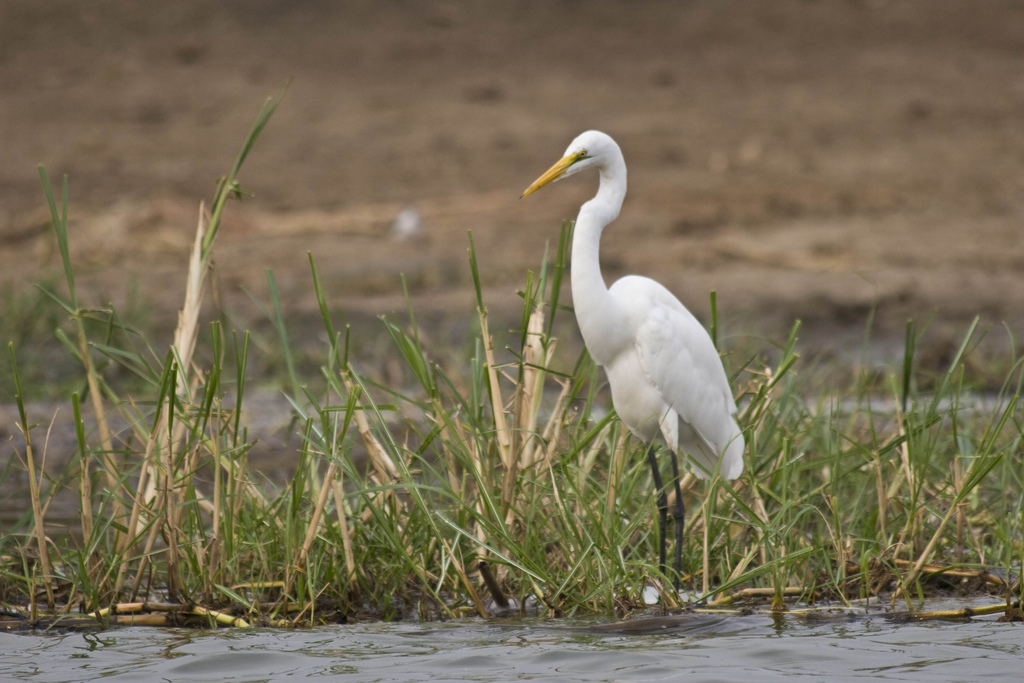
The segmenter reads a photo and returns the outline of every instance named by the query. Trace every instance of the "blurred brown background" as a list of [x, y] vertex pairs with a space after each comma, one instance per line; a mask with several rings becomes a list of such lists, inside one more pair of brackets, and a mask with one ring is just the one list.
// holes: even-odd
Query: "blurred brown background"
[[[1024, 333], [1024, 3], [1011, 0], [811, 0], [654, 2], [449, 2], [203, 1], [164, 3], [3, 0], [0, 11], [0, 286], [15, 293], [60, 270], [35, 165], [70, 176], [72, 254], [88, 301], [124, 303], [130, 295], [144, 301], [156, 326], [173, 327], [199, 200], [212, 197], [215, 179], [227, 171], [262, 101], [292, 77], [292, 86], [240, 175], [255, 198], [230, 205], [216, 256], [220, 305], [242, 324], [263, 316], [243, 288], [265, 298], [264, 268], [274, 268], [289, 315], [315, 313], [306, 252], [313, 252], [335, 306], [356, 317], [403, 310], [399, 275], [404, 273], [424, 325], [473, 319], [466, 230], [473, 232], [493, 309], [510, 314], [519, 307], [514, 291], [595, 186], [594, 179], [572, 179], [520, 202], [519, 194], [585, 128], [600, 128], [619, 140], [630, 168], [630, 188], [621, 217], [605, 234], [602, 255], [608, 280], [632, 272], [657, 277], [703, 317], [714, 288], [729, 335], [780, 335], [797, 316], [805, 321], [804, 339], [820, 348], [858, 343], [874, 306], [878, 339], [900, 337], [906, 318], [931, 319], [935, 335], [956, 338], [974, 315]], [[392, 222], [409, 205], [420, 215], [420, 231], [408, 240], [395, 237]]]

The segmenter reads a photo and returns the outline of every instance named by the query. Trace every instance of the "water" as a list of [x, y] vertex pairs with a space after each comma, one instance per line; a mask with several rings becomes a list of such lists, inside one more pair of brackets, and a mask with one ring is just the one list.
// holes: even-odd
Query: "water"
[[766, 614], [669, 621], [664, 629], [652, 624], [641, 634], [601, 631], [596, 622], [466, 622], [443, 624], [369, 624], [290, 631], [259, 629], [210, 631], [132, 627], [98, 633], [0, 634], [0, 679], [46, 682], [94, 681], [221, 681], [254, 682], [295, 680], [386, 681], [467, 681], [557, 680], [572, 681], [823, 681], [944, 681], [1019, 680], [1024, 654], [1024, 626], [981, 618], [966, 622], [895, 623], [881, 616], [829, 619], [810, 624], [790, 617], [776, 621]]

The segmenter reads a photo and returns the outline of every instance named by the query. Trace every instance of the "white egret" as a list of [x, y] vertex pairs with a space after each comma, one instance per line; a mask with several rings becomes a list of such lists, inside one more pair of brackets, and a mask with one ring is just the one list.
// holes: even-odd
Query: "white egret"
[[705, 478], [718, 474], [727, 479], [737, 478], [743, 470], [744, 438], [735, 419], [736, 406], [722, 362], [708, 333], [682, 303], [662, 285], [649, 278], [632, 275], [621, 278], [608, 289], [600, 271], [599, 244], [603, 229], [617, 217], [626, 193], [626, 166], [619, 146], [607, 133], [587, 130], [568, 146], [564, 156], [524, 191], [523, 198], [553, 181], [590, 169], [597, 170], [601, 181], [596, 195], [580, 207], [572, 242], [571, 281], [575, 315], [588, 352], [607, 374], [615, 410], [631, 431], [648, 445], [648, 457], [658, 494], [660, 540], [659, 555], [661, 573], [665, 575], [667, 497], [653, 443], [660, 432], [670, 451], [676, 503], [673, 510], [676, 543], [674, 584], [678, 590], [684, 510], [680, 489], [677, 453], [686, 455], [696, 476]]

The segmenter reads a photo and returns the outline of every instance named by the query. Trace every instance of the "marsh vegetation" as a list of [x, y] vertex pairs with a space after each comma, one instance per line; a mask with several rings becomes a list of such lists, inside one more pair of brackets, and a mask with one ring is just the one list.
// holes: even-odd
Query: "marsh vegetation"
[[[174, 340], [147, 339], [112, 308], [87, 308], [75, 295], [74, 235], [68, 233], [68, 180], [58, 190], [40, 170], [64, 277], [43, 287], [60, 341], [81, 370], [66, 399], [75, 417], [78, 450], [56, 476], [44, 472], [47, 416], [27, 414], [19, 368], [34, 351], [13, 339], [6, 345], [22, 440], [10, 443], [6, 476], [25, 470], [32, 504], [0, 542], [0, 597], [7, 613], [29, 623], [198, 623], [298, 625], [365, 618], [446, 619], [470, 614], [522, 613], [627, 615], [646, 605], [652, 588], [668, 610], [687, 603], [724, 610], [748, 599], [780, 612], [801, 604], [913, 606], [935, 591], [993, 594], [993, 609], [1019, 615], [1024, 487], [1022, 461], [1021, 357], [1008, 330], [1009, 356], [986, 368], [969, 361], [984, 332], [976, 320], [940, 369], [919, 367], [916, 351], [927, 327], [908, 322], [901, 361], [889, 367], [841, 368], [798, 357], [799, 321], [780, 342], [757, 347], [721, 328], [713, 293], [710, 328], [734, 388], [748, 448], [744, 473], [736, 482], [683, 480], [687, 506], [682, 597], [658, 573], [653, 487], [642, 449], [609, 409], [603, 375], [584, 352], [568, 363], [557, 353], [556, 322], [569, 314], [561, 297], [571, 225], [522, 284], [519, 327], [508, 335], [492, 333], [472, 233], [467, 266], [476, 292], [471, 341], [456, 361], [420, 334], [412, 304], [406, 316], [379, 321], [402, 368], [391, 380], [359, 369], [349, 326], [333, 309], [311, 253], [309, 267], [324, 337], [319, 373], [301, 374], [272, 272], [268, 271], [266, 311], [277, 337], [274, 352], [284, 359], [283, 389], [292, 407], [292, 429], [299, 438], [293, 477], [283, 485], [271, 484], [248, 464], [252, 441], [241, 421], [250, 380], [251, 336], [219, 319], [203, 322], [202, 305], [219, 228], [232, 200], [244, 196], [237, 174], [282, 95], [266, 104], [208, 210], [201, 209]], [[70, 489], [79, 501], [79, 529], [61, 538], [46, 534], [49, 501]], [[111, 429], [115, 414], [126, 429]]]

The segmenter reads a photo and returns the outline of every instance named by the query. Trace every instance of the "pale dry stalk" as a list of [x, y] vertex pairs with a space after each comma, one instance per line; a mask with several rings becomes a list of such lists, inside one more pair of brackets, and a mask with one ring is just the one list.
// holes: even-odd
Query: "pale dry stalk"
[[550, 340], [546, 349], [543, 342], [544, 315], [542, 310], [538, 308], [532, 313], [529, 321], [524, 353], [523, 382], [517, 389], [517, 397], [515, 414], [517, 427], [516, 434], [524, 441], [522, 449], [515, 449], [520, 452], [520, 468], [524, 470], [533, 464], [538, 439], [536, 433], [544, 384], [547, 374], [544, 369], [549, 366], [556, 344], [556, 340]]
[[46, 540], [44, 518], [44, 514], [40, 499], [39, 484], [36, 474], [33, 450], [32, 449], [30, 431], [27, 424], [23, 421], [22, 428], [26, 444], [26, 458], [30, 487], [30, 493], [37, 544], [47, 601], [48, 608], [53, 609], [54, 601], [51, 567]]
[[[182, 585], [179, 568], [179, 550], [178, 546], [179, 528], [177, 521], [176, 510], [175, 479], [174, 452], [170, 434], [168, 434], [168, 443], [163, 459], [162, 496], [163, 506], [160, 507], [165, 530], [168, 553], [167, 560], [167, 585], [168, 595], [173, 599], [178, 599]], [[158, 530], [161, 526], [157, 524], [153, 527]], [[172, 409], [172, 403], [167, 409]]]
[[[173, 396], [177, 395], [179, 385], [187, 386], [189, 370], [198, 332], [198, 323], [203, 293], [203, 287], [210, 264], [202, 259], [202, 246], [207, 227], [205, 205], [201, 201], [195, 237], [189, 260], [184, 304], [180, 310], [173, 345], [179, 362], [169, 401], [173, 407]], [[174, 483], [173, 452], [183, 433], [183, 423], [179, 422], [173, 435], [168, 433], [167, 423], [162, 411], [157, 414], [147, 445], [146, 455], [140, 476], [139, 485], [128, 526], [128, 531], [118, 549], [124, 552], [133, 542], [144, 502], [153, 500], [159, 488], [170, 491]], [[164, 499], [165, 514], [164, 519], [170, 525], [174, 525], [175, 517], [166, 513], [166, 508], [173, 505], [176, 496], [167, 495]], [[161, 461], [164, 480], [159, 478], [161, 468], [155, 465]], [[116, 586], [120, 587], [123, 567]], [[167, 454], [161, 452], [165, 442], [167, 449]], [[173, 538], [173, 531], [169, 529], [168, 533]], [[172, 552], [173, 557], [176, 552], [176, 547]]]
[[79, 352], [85, 366], [87, 382], [90, 396], [96, 417], [99, 434], [105, 479], [112, 498], [112, 518], [119, 521], [124, 515], [124, 507], [121, 501], [121, 487], [116, 472], [118, 471], [113, 456], [112, 440], [98, 383], [96, 376], [97, 372], [93, 363], [86, 339], [84, 323], [81, 316], [77, 316], [77, 320], [79, 336]]
[[344, 504], [343, 490], [344, 476], [344, 469], [338, 469], [338, 475], [333, 484], [333, 491], [337, 516], [342, 540], [343, 549], [346, 565], [346, 573], [349, 590], [356, 590], [356, 569], [352, 547], [352, 532], [348, 524], [347, 515]]
[[495, 423], [497, 443], [500, 459], [506, 471], [512, 467], [514, 458], [511, 448], [511, 441], [504, 411], [504, 403], [501, 397], [498, 374], [494, 360], [493, 339], [489, 333], [486, 310], [482, 308], [478, 310], [481, 329], [481, 335], [484, 345], [490, 391], [491, 405]]
[[318, 529], [328, 496], [333, 489], [338, 465], [332, 460], [329, 465], [308, 525], [303, 543], [292, 565], [288, 569], [288, 578], [286, 582], [285, 595], [290, 594], [293, 586], [295, 572], [305, 572], [306, 561]]

